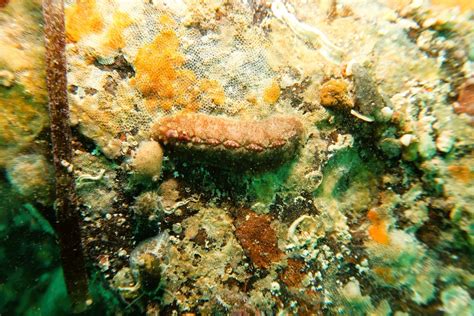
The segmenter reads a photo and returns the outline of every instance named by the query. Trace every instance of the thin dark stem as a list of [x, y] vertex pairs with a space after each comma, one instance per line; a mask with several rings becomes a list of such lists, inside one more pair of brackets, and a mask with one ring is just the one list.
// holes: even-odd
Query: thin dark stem
[[67, 70], [65, 52], [65, 40], [64, 9], [62, 0], [43, 0], [43, 9], [46, 55], [46, 75], [49, 100], [49, 107], [52, 145], [55, 170], [56, 190], [56, 199], [55, 203], [56, 213], [56, 229], [58, 233], [62, 264], [67, 288], [74, 310], [78, 311], [85, 308], [88, 297], [88, 285], [87, 274], [81, 240], [80, 215], [76, 199], [73, 173], [68, 168], [72, 163], [72, 136], [69, 121], [69, 110], [67, 96]]

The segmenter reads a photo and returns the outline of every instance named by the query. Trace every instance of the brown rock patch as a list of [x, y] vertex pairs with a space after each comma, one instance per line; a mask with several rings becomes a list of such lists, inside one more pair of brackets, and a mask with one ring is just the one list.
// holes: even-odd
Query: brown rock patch
[[455, 112], [459, 114], [464, 113], [470, 116], [471, 120], [470, 124], [474, 126], [474, 78], [469, 78], [461, 87], [459, 93], [458, 102], [455, 108]]
[[304, 276], [304, 274], [302, 271], [304, 264], [305, 263], [299, 260], [292, 259], [288, 259], [288, 264], [287, 266], [280, 275], [280, 279], [289, 287], [299, 287]]
[[266, 269], [274, 262], [278, 261], [284, 253], [277, 247], [277, 239], [275, 231], [271, 226], [272, 218], [268, 215], [258, 215], [252, 212], [248, 212], [247, 214], [241, 217], [236, 220], [236, 236], [248, 256], [256, 267]]

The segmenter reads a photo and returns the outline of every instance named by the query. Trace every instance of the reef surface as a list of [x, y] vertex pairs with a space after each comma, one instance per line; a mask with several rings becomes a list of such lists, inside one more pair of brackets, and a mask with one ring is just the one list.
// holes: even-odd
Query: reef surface
[[[452, 1], [380, 0], [333, 1], [325, 0], [253, 1], [229, 0], [133, 1], [65, 0], [69, 100], [75, 157], [64, 165], [75, 177], [85, 252], [91, 284], [90, 310], [113, 314], [180, 315], [474, 315], [474, 252], [474, 130], [473, 119], [474, 37], [474, 7], [466, 0], [453, 7]], [[6, 203], [0, 203], [1, 235], [13, 239], [29, 222], [33, 237], [43, 230], [54, 246], [54, 185], [50, 151], [44, 71], [40, 0], [0, 2], [0, 85], [0, 195]], [[2, 270], [8, 286], [0, 287], [0, 313], [25, 313], [38, 307], [47, 315], [46, 302], [65, 299], [57, 260], [50, 259], [37, 271], [43, 275], [37, 293], [20, 297], [18, 276]], [[42, 257], [57, 258], [57, 251], [43, 246], [44, 254], [26, 241], [16, 243], [38, 263]], [[12, 246], [0, 246], [0, 261], [24, 264], [11, 259]]]

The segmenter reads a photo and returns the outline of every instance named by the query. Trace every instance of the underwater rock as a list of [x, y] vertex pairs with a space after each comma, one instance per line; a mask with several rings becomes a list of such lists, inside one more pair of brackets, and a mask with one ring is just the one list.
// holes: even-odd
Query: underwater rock
[[[68, 78], [73, 130], [74, 159], [71, 163], [84, 222], [84, 241], [94, 276], [109, 281], [115, 294], [105, 297], [107, 314], [238, 315], [429, 315], [441, 311], [455, 315], [467, 311], [471, 282], [468, 245], [473, 245], [473, 207], [472, 132], [466, 107], [472, 89], [467, 84], [458, 90], [458, 80], [472, 77], [473, 46], [469, 63], [458, 52], [472, 41], [472, 18], [468, 15], [436, 20], [437, 11], [425, 1], [402, 0], [411, 13], [406, 15], [389, 6], [395, 1], [295, 1], [187, 0], [138, 1], [66, 0], [66, 14]], [[46, 109], [40, 102], [30, 103], [31, 86], [23, 82], [32, 68], [43, 64], [26, 59], [29, 67], [9, 67], [36, 49], [25, 41], [12, 48], [0, 47], [0, 121], [0, 159], [13, 163], [12, 154], [32, 153], [46, 147]], [[4, 39], [14, 39], [27, 19], [15, 23], [0, 18]], [[449, 266], [466, 273], [444, 281], [437, 271]], [[10, 0], [17, 8], [40, 0]], [[458, 108], [453, 109], [453, 99], [459, 93]], [[160, 145], [166, 150], [165, 165]], [[166, 231], [150, 239], [160, 229]]]
[[45, 52], [43, 38], [43, 22], [40, 1], [33, 0], [27, 1], [17, 1], [6, 1], [8, 4], [4, 9], [0, 10], [0, 27], [1, 31], [0, 44], [0, 81], [4, 83], [0, 85], [1, 89], [3, 86], [13, 88], [15, 84], [22, 87], [26, 93], [33, 101], [42, 105], [41, 109], [46, 112], [46, 104], [47, 92], [45, 78], [45, 60], [44, 56]]
[[288, 230], [288, 240], [296, 244], [306, 244], [312, 242], [315, 246], [318, 239], [324, 237], [325, 233], [325, 229], [320, 219], [312, 216], [306, 215], [302, 215], [291, 224]]
[[139, 294], [140, 287], [140, 283], [136, 282], [133, 275], [132, 271], [129, 267], [125, 267], [119, 270], [112, 280], [112, 284], [115, 289], [117, 289], [124, 298], [132, 300], [136, 298]]
[[386, 107], [387, 103], [385, 99], [380, 92], [377, 84], [367, 68], [358, 64], [352, 64], [352, 74], [354, 82], [355, 94], [355, 107], [358, 112], [365, 116], [383, 121], [386, 119], [383, 116], [381, 110]]
[[161, 142], [166, 146], [170, 147], [176, 152], [191, 155], [193, 159], [199, 159], [226, 169], [238, 168], [251, 169], [261, 167], [275, 166], [284, 163], [294, 157], [301, 143], [304, 131], [303, 125], [298, 118], [291, 116], [274, 116], [260, 121], [242, 120], [199, 114], [185, 114], [162, 118], [152, 127], [151, 134], [154, 139]]
[[138, 282], [147, 290], [156, 290], [160, 283], [162, 277], [162, 273], [166, 270], [168, 258], [169, 240], [169, 235], [166, 231], [156, 236], [145, 241], [144, 241], [133, 250], [130, 256], [130, 263], [131, 269], [136, 280]]
[[474, 302], [471, 298], [469, 294], [466, 290], [459, 286], [451, 286], [443, 291], [441, 294], [441, 300], [443, 304], [443, 309], [447, 315], [466, 316], [474, 314]]
[[137, 196], [132, 208], [135, 214], [136, 215], [142, 218], [146, 218], [149, 220], [162, 219], [164, 215], [169, 215], [173, 213], [181, 206], [183, 206], [188, 203], [191, 199], [185, 199], [180, 202], [180, 194], [178, 188], [178, 182], [174, 179], [168, 179], [162, 183], [157, 191], [146, 191]]
[[12, 86], [15, 79], [15, 75], [10, 71], [6, 70], [0, 70], [0, 85], [8, 88]]
[[399, 230], [395, 230], [388, 233], [387, 237], [383, 237], [383, 242], [371, 241], [366, 244], [372, 268], [370, 272], [378, 283], [384, 286], [396, 288], [407, 287], [412, 293], [411, 300], [419, 304], [425, 304], [429, 302], [434, 298], [436, 291], [434, 283], [437, 277], [438, 272], [435, 268], [435, 261], [429, 255], [424, 245], [418, 241], [411, 235]]
[[43, 156], [36, 154], [32, 154], [30, 155], [23, 155], [15, 158], [7, 165], [7, 178], [14, 188], [24, 197], [31, 202], [35, 201], [46, 204], [51, 201], [53, 189], [53, 169]]
[[160, 209], [159, 196], [157, 192], [153, 191], [146, 191], [137, 196], [134, 203], [132, 208], [135, 214], [140, 217], [145, 217], [149, 219], [154, 219], [157, 215]]
[[5, 91], [2, 89], [8, 89], [0, 86], [0, 116], [0, 166], [4, 166], [9, 161], [10, 155], [14, 155], [31, 144], [31, 143], [48, 123], [47, 112], [44, 105], [32, 102], [30, 96], [22, 90], [23, 88], [19, 86], [14, 86]]
[[102, 151], [107, 158], [111, 159], [115, 159], [121, 156], [121, 149], [122, 141], [118, 139], [111, 139], [107, 144], [107, 145], [102, 148]]
[[[188, 310], [192, 308], [205, 314], [216, 306], [226, 306], [227, 310], [234, 306], [239, 306], [244, 304], [248, 298], [244, 290], [238, 288], [248, 280], [249, 276], [248, 272], [249, 264], [245, 259], [244, 252], [235, 235], [235, 228], [233, 220], [225, 209], [218, 207], [206, 207], [196, 201], [191, 207], [199, 209], [198, 213], [186, 218], [181, 222], [184, 238], [171, 236], [170, 239], [169, 264], [163, 276], [165, 294], [163, 298], [164, 304], [169, 304], [175, 300], [180, 302], [180, 310]], [[207, 300], [202, 302], [204, 296]]]
[[455, 141], [454, 137], [454, 133], [451, 131], [444, 131], [437, 137], [436, 142], [436, 146], [439, 151], [443, 153], [447, 153], [450, 152], [454, 145]]
[[394, 138], [385, 138], [380, 141], [380, 147], [383, 152], [390, 158], [394, 158], [400, 156], [401, 152], [401, 145], [400, 141]]
[[341, 293], [347, 301], [350, 307], [351, 315], [367, 315], [367, 312], [373, 309], [373, 306], [371, 302], [370, 296], [362, 296], [361, 292], [359, 280], [355, 279], [349, 282], [341, 289]]
[[116, 212], [116, 202], [119, 198], [119, 184], [116, 180], [117, 174], [110, 163], [105, 157], [95, 155], [78, 150], [76, 150], [73, 160], [74, 172], [76, 179], [76, 191], [82, 205], [86, 206], [89, 211], [87, 215], [94, 219], [98, 216]]
[[180, 205], [178, 202], [180, 195], [178, 188], [180, 183], [175, 179], [171, 178], [164, 181], [160, 186], [158, 190], [160, 202], [164, 212], [171, 212]]
[[280, 279], [289, 287], [297, 288], [300, 286], [303, 279], [305, 275], [302, 271], [305, 265], [303, 261], [291, 258], [287, 260], [287, 265], [280, 275]]

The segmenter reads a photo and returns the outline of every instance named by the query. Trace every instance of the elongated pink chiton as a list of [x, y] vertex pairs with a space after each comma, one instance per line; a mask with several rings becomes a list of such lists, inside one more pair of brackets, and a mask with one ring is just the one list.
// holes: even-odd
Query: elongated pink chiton
[[250, 169], [260, 167], [275, 166], [291, 159], [295, 156], [301, 142], [304, 131], [302, 122], [296, 116], [277, 115], [261, 120], [241, 120], [202, 114], [191, 113], [165, 117], [159, 120], [152, 126], [151, 132], [152, 138], [162, 143], [168, 148], [179, 154], [191, 155], [193, 160], [199, 160], [226, 168], [235, 168]]

